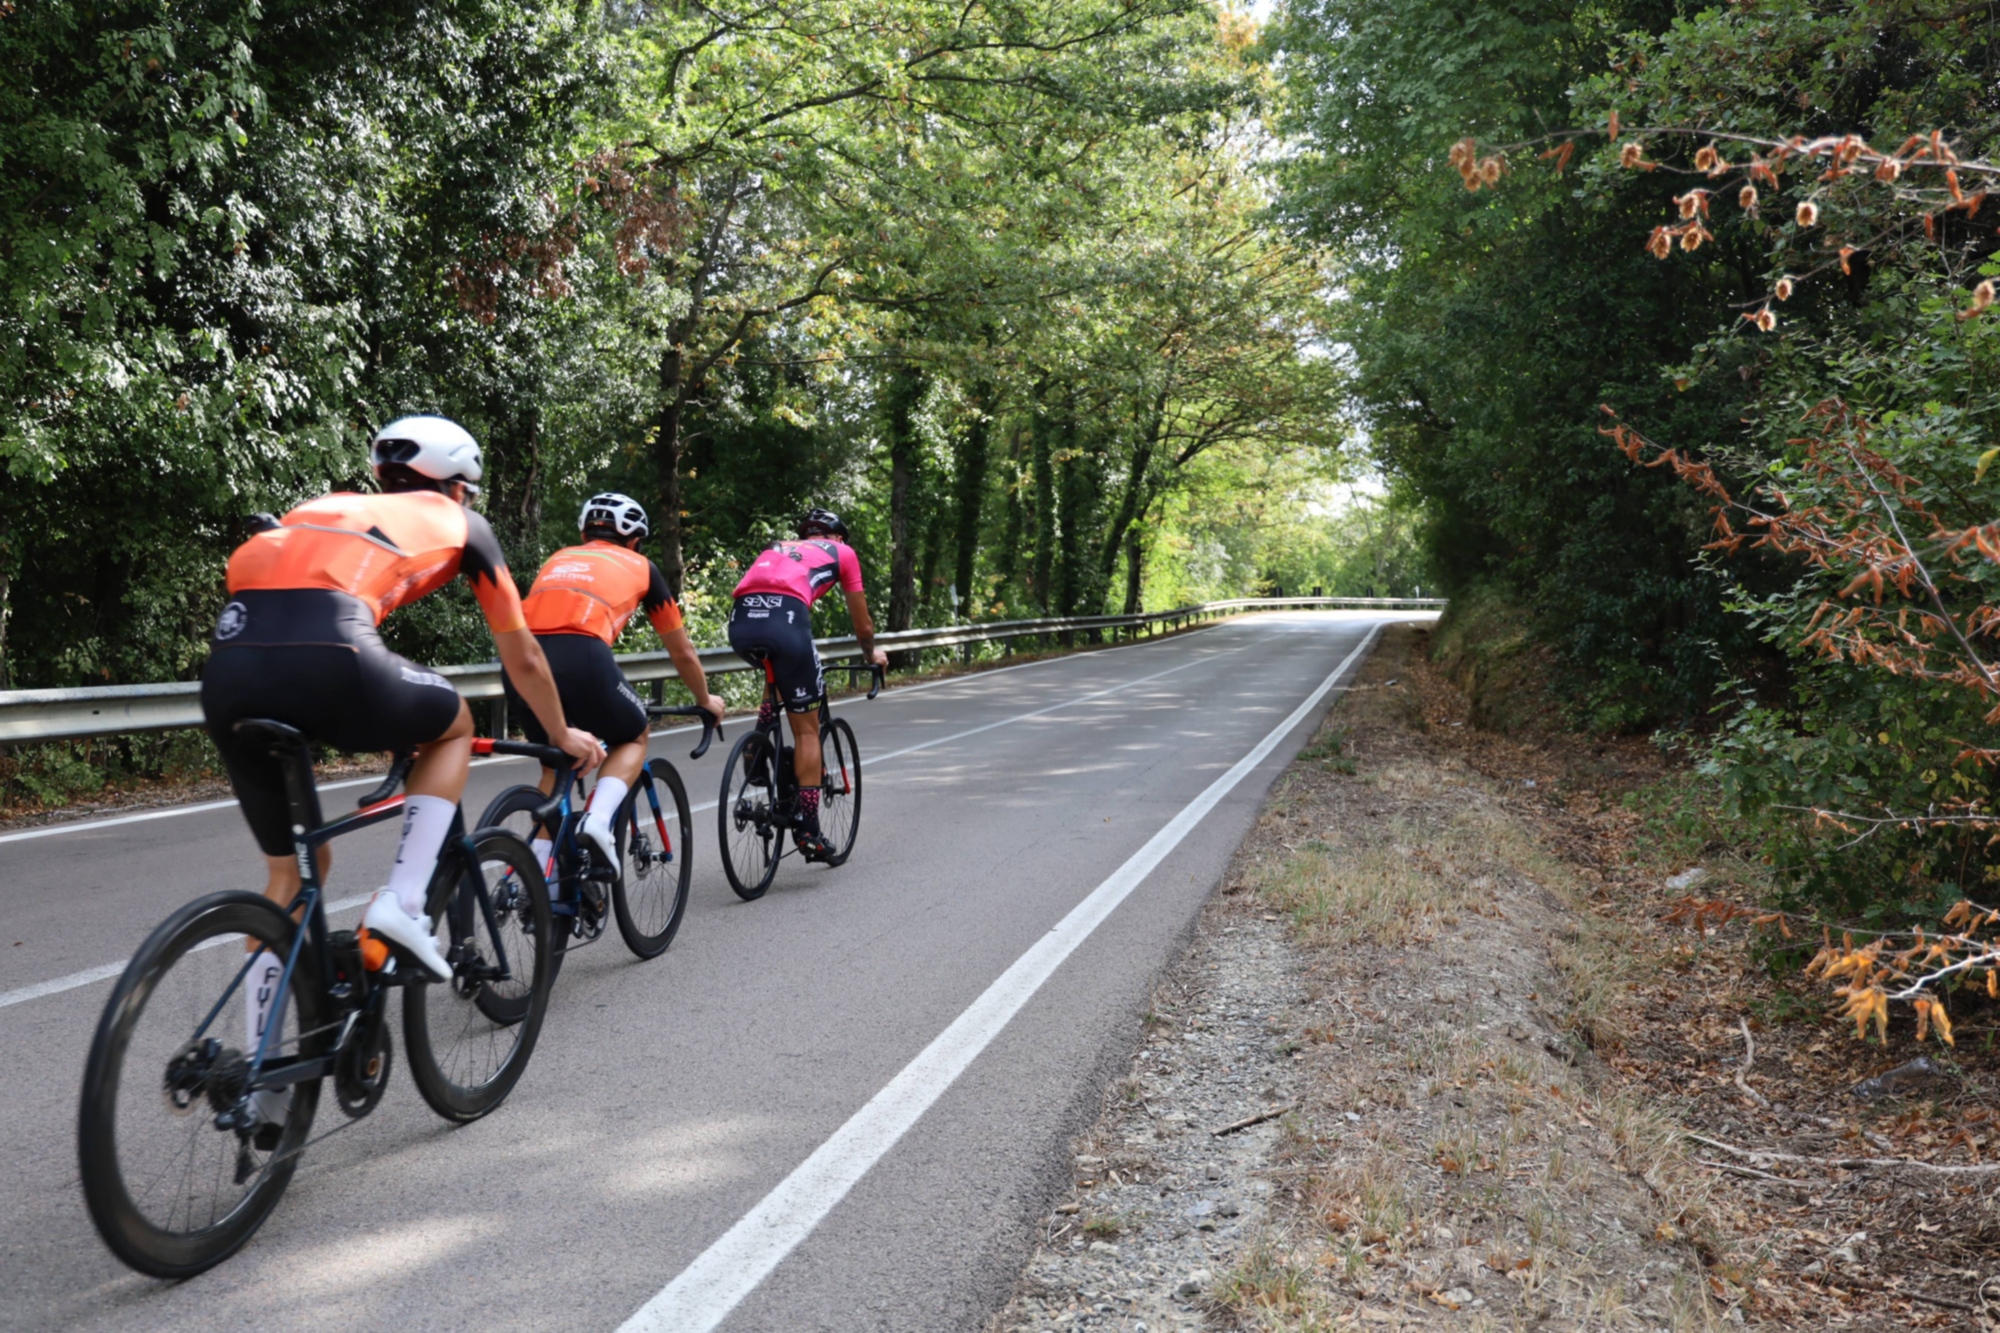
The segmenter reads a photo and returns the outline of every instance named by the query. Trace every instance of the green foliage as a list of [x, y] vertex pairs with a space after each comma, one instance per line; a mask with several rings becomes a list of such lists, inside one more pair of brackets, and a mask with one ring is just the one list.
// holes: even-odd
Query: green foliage
[[1320, 0], [1288, 6], [1271, 39], [1284, 55], [1292, 93], [1289, 126], [1307, 148], [1285, 166], [1280, 208], [1298, 231], [1337, 246], [1343, 256], [1338, 325], [1356, 360], [1356, 392], [1380, 467], [1422, 511], [1433, 573], [1453, 594], [1493, 581], [1529, 612], [1539, 638], [1557, 648], [1564, 682], [1586, 713], [1629, 726], [1698, 709], [1716, 677], [1711, 644], [1745, 640], [1720, 610], [1722, 584], [1692, 561], [1706, 527], [1692, 498], [1631, 472], [1598, 435], [1599, 402], [1690, 433], [1713, 434], [1737, 415], [1739, 395], [1719, 379], [1701, 392], [1680, 392], [1660, 370], [1708, 334], [1737, 282], [1727, 265], [1664, 269], [1639, 249], [1659, 195], [1647, 182], [1614, 181], [1590, 192], [1524, 167], [1498, 191], [1468, 192], [1443, 160], [1444, 147], [1468, 132], [1499, 142], [1571, 120], [1571, 88], [1605, 66], [1621, 29], [1656, 26], [1666, 15], [1645, 4], [1581, 11], [1550, 6], [1503, 9], [1398, 0]]
[[[1401, 586], [1420, 577], [1405, 518], [1333, 517], [1321, 501], [1342, 472], [1344, 363], [1325, 354], [1326, 254], [1271, 225], [1264, 114], [1274, 86], [1246, 23], [1199, 0], [1020, 0], [974, 8], [922, 0], [636, 6], [525, 0], [366, 4], [353, 0], [49, 0], [0, 15], [0, 280], [0, 688], [194, 677], [242, 517], [367, 481], [361, 448], [373, 428], [405, 411], [441, 411], [468, 426], [487, 451], [484, 506], [521, 581], [573, 533], [579, 501], [608, 486], [641, 498], [697, 640], [717, 643], [742, 565], [813, 500], [843, 509], [856, 535], [878, 619], [893, 625], [1057, 611], [1084, 613], [1295, 584]], [[492, 646], [469, 596], [451, 589], [398, 613], [384, 628], [393, 647], [422, 662], [484, 660]], [[53, 800], [74, 783], [53, 751], [20, 769]], [[1171, 554], [1194, 545], [1223, 552], [1200, 581], [1182, 578]], [[820, 612], [821, 633], [849, 628], [837, 605]], [[658, 646], [642, 624], [619, 647]]]
[[[1994, 873], [1982, 835], [1958, 828], [1827, 824], [1801, 813], [1811, 806], [1870, 816], [1990, 806], [1992, 774], [1959, 754], [1992, 743], [1987, 701], [1900, 664], [1901, 675], [1827, 658], [1806, 639], [1870, 563], [1848, 552], [1815, 569], [1766, 547], [1712, 553], [1709, 501], [1665, 474], [1634, 470], [1604, 446], [1600, 403], [1663, 445], [1709, 462], [1725, 484], [1762, 507], [1822, 516], [1846, 513], [1842, 478], [1805, 467], [1809, 410], [1835, 397], [1867, 424], [1866, 447], [1909, 483], [1915, 541], [1940, 574], [1944, 609], [1961, 618], [1990, 603], [2000, 571], [1989, 560], [1948, 557], [1936, 536], [1990, 519], [1986, 452], [2000, 443], [2000, 372], [1991, 320], [1960, 318], [1970, 286], [1996, 270], [1991, 227], [1916, 190], [1794, 163], [1742, 207], [1737, 188], [1753, 150], [1729, 138], [1863, 134], [1885, 148], [1942, 128], [1962, 158], [1989, 154], [2000, 133], [2000, 29], [1984, 9], [1946, 4], [1766, 0], [1697, 10], [1632, 1], [1589, 10], [1462, 8], [1405, 0], [1311, 0], [1290, 5], [1275, 33], [1293, 93], [1291, 127], [1307, 148], [1287, 165], [1282, 210], [1298, 230], [1338, 246], [1345, 259], [1339, 307], [1378, 464], [1423, 511], [1435, 572], [1457, 596], [1439, 648], [1476, 695], [1513, 696], [1507, 677], [1540, 646], [1573, 712], [1597, 727], [1634, 727], [1716, 711], [1697, 798], [1678, 806], [1688, 828], [1748, 837], [1794, 901], [1887, 922], [1980, 889]], [[1470, 135], [1479, 162], [1509, 143], [1504, 176], [1463, 178], [1444, 164], [1444, 147]], [[1706, 225], [1656, 260], [1642, 243], [1685, 215]], [[1830, 516], [1821, 529], [1833, 543], [1855, 530]], [[1775, 336], [1747, 319], [1768, 308]], [[1533, 158], [1573, 142], [1556, 164]], [[1713, 173], [1695, 158], [1721, 151]]]

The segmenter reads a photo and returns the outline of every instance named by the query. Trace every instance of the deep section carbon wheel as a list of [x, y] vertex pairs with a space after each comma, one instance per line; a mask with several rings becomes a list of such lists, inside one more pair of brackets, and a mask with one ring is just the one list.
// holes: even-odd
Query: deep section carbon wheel
[[642, 780], [633, 786], [617, 813], [615, 830], [621, 861], [619, 877], [612, 886], [612, 903], [619, 930], [631, 951], [642, 960], [656, 957], [670, 945], [685, 915], [691, 877], [692, 820], [686, 790], [675, 768], [661, 759], [650, 762], [651, 785]]
[[717, 812], [719, 849], [730, 885], [740, 898], [753, 901], [767, 891], [783, 849], [773, 744], [767, 732], [753, 729], [738, 740], [725, 767]]
[[[188, 1278], [228, 1258], [252, 1236], [282, 1197], [312, 1125], [321, 1086], [317, 1078], [245, 1099], [246, 1051], [245, 986], [273, 985], [298, 929], [280, 909], [259, 895], [224, 892], [187, 904], [156, 929], [131, 960], [106, 1006], [88, 1056], [79, 1114], [79, 1166], [87, 1209], [114, 1254], [137, 1271], [164, 1278]], [[274, 1011], [266, 1058], [323, 1054], [335, 1027], [324, 1010], [326, 993], [305, 949], [290, 982], [288, 1003]], [[217, 1127], [252, 1102], [266, 1121], [254, 1127]]]
[[477, 862], [470, 871], [484, 888], [483, 904], [458, 850], [448, 844], [426, 898], [440, 948], [455, 971], [448, 983], [410, 981], [404, 988], [405, 1045], [413, 1079], [426, 1101], [441, 1117], [461, 1122], [480, 1118], [502, 1103], [524, 1071], [539, 1034], [551, 982], [550, 913], [541, 871], [525, 842], [500, 828], [481, 828], [471, 835]]
[[862, 793], [862, 770], [853, 728], [843, 719], [835, 718], [828, 725], [822, 741], [823, 778], [821, 783], [820, 828], [831, 850], [823, 862], [831, 866], [842, 865], [852, 852], [858, 833]]

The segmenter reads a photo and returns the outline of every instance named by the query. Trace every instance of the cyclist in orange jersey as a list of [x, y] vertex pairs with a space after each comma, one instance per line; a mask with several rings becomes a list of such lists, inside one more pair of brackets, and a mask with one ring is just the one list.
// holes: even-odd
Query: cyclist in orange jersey
[[[704, 670], [683, 624], [681, 613], [660, 569], [637, 549], [650, 530], [643, 507], [622, 493], [600, 493], [584, 503], [578, 523], [583, 543], [559, 550], [543, 564], [524, 602], [525, 621], [546, 654], [567, 717], [600, 737], [609, 749], [580, 830], [604, 870], [615, 873], [618, 861], [612, 820], [647, 756], [648, 712], [617, 666], [612, 647], [633, 615], [643, 609], [695, 700], [720, 722], [726, 705], [708, 690]], [[523, 725], [530, 739], [544, 744], [535, 716], [530, 712]], [[550, 851], [547, 839], [537, 839], [535, 849], [545, 865]], [[553, 791], [554, 772], [543, 771], [542, 789]], [[510, 674], [506, 681], [510, 699], [520, 699]]]
[[[471, 584], [504, 664], [550, 740], [588, 769], [603, 761], [597, 738], [569, 724], [541, 648], [525, 624], [518, 592], [489, 524], [466, 506], [481, 474], [480, 450], [468, 432], [442, 417], [401, 418], [376, 434], [369, 453], [381, 494], [335, 493], [301, 505], [244, 542], [228, 561], [229, 600], [218, 620], [200, 691], [205, 719], [268, 867], [267, 897], [288, 904], [300, 888], [282, 771], [263, 743], [236, 737], [233, 723], [254, 716], [291, 724], [314, 741], [358, 753], [414, 747], [401, 840], [388, 884], [370, 901], [362, 925], [442, 981], [451, 977], [424, 910], [426, 890], [467, 778], [473, 725], [469, 710], [448, 680], [389, 651], [376, 628], [385, 616], [462, 575]], [[270, 988], [255, 976], [246, 980], [246, 1035], [253, 1050], [267, 1020]]]

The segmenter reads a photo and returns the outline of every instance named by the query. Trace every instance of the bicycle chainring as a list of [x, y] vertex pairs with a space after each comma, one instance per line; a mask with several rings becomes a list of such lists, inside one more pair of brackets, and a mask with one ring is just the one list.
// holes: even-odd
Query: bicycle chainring
[[360, 1118], [373, 1110], [387, 1089], [393, 1058], [391, 1036], [384, 1012], [378, 1009], [376, 1013], [364, 1019], [360, 1031], [336, 1060], [334, 1078], [336, 1099], [342, 1111], [351, 1118]]

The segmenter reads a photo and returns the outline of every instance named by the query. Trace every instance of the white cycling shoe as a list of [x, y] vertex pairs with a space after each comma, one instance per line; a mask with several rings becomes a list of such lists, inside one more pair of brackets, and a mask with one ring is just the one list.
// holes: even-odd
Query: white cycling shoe
[[397, 895], [387, 889], [378, 891], [364, 914], [362, 925], [373, 934], [397, 946], [414, 957], [437, 981], [449, 981], [453, 975], [451, 966], [439, 951], [428, 920], [411, 917], [404, 909]]
[[620, 861], [613, 832], [608, 823], [601, 825], [587, 818], [581, 824], [579, 831], [589, 846], [596, 854], [597, 864], [610, 877], [616, 877]]

